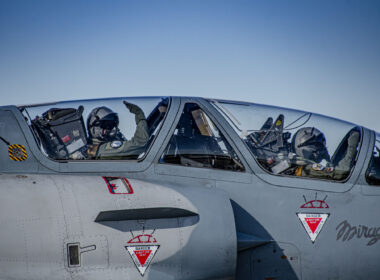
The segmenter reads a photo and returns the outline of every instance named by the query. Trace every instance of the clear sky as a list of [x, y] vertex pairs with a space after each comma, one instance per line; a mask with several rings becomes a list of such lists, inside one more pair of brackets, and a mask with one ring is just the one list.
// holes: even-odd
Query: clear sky
[[380, 1], [300, 0], [291, 1], [281, 0], [250, 1], [246, 0], [139, 0], [129, 1], [67, 0], [57, 1], [53, 0], [39, 1], [0, 0], [0, 105], [37, 103], [72, 99], [123, 96], [166, 95], [188, 95], [248, 101], [312, 111], [347, 120], [380, 131]]

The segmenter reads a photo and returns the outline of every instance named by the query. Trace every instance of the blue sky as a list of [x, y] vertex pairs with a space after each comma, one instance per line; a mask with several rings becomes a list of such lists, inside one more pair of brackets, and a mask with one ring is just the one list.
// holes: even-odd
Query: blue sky
[[211, 0], [99, 1], [95, 0], [83, 1], [38, 1], [0, 0], [0, 105], [36, 103], [62, 100], [120, 96], [167, 95], [186, 95], [241, 100], [293, 108], [315, 112], [347, 120], [380, 131], [379, 113], [380, 101], [380, 1], [349, 1], [315, 0], [285, 1]]

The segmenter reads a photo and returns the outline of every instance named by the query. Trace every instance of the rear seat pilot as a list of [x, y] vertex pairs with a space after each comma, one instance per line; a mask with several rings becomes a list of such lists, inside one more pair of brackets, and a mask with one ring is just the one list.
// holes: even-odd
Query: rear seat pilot
[[145, 147], [149, 139], [148, 127], [146, 119], [144, 114], [140, 107], [131, 103], [124, 101], [124, 103], [131, 113], [135, 115], [136, 129], [133, 137], [128, 141], [118, 129], [119, 120], [118, 115], [109, 108], [104, 106], [93, 109], [89, 115], [87, 122], [87, 127], [91, 145], [88, 148], [88, 157], [94, 159], [120, 159], [133, 156], [138, 157], [138, 155], [145, 151]]

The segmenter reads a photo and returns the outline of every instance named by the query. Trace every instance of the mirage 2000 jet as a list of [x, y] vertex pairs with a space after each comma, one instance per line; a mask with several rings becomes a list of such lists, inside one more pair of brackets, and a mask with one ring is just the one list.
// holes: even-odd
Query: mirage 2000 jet
[[89, 279], [93, 280], [140, 279], [244, 279], [380, 279], [380, 134], [354, 124], [312, 113], [251, 103], [186, 97], [127, 98], [70, 101], [36, 105], [0, 107], [0, 279]]

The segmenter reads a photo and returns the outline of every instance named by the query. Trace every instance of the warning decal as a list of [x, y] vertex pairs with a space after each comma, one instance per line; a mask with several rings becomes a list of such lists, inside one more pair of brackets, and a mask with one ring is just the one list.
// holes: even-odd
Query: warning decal
[[110, 193], [113, 194], [133, 194], [133, 190], [129, 182], [126, 178], [122, 177], [115, 177], [103, 176], [103, 178], [107, 185]]
[[157, 240], [150, 234], [142, 234], [135, 237], [128, 241], [128, 244], [135, 243], [157, 243]]
[[125, 246], [125, 247], [129, 253], [141, 275], [143, 276], [145, 272], [157, 251], [159, 247], [159, 245], [147, 246], [143, 245], [145, 246]]
[[25, 147], [25, 146], [18, 144], [13, 144], [15, 145], [10, 145], [8, 148], [8, 153], [11, 160], [16, 161], [22, 161], [26, 160], [28, 155], [27, 154]]
[[329, 208], [329, 206], [326, 202], [327, 195], [325, 196], [323, 200], [319, 199], [317, 199], [317, 193], [315, 193], [315, 197], [314, 200], [309, 200], [308, 202], [305, 196], [305, 194], [303, 197], [305, 201], [305, 203], [299, 208], [312, 208], [325, 209]]
[[128, 246], [125, 246], [133, 261], [142, 276], [143, 276], [146, 270], [151, 262], [157, 251], [160, 245], [158, 245], [155, 237], [152, 236], [155, 230], [150, 234], [144, 234], [144, 233], [137, 236], [133, 236], [132, 230], [131, 232], [133, 238], [127, 242]]
[[329, 215], [330, 214], [324, 214], [304, 213], [297, 213], [297, 215], [313, 243], [314, 243], [321, 230], [325, 223]]
[[313, 200], [309, 201], [302, 205], [301, 206], [300, 208], [321, 208], [319, 209], [325, 208], [329, 208], [329, 206], [325, 201], [321, 200]]

